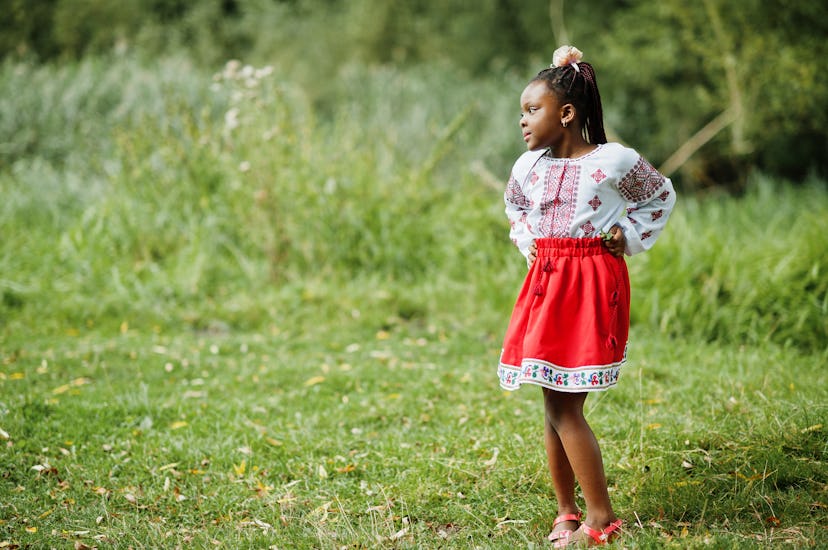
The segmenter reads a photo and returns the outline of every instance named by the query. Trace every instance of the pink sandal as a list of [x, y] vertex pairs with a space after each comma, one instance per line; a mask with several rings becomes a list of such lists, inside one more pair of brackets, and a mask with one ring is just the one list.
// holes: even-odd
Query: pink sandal
[[[568, 521], [576, 521], [579, 525], [582, 518], [582, 512], [578, 511], [577, 513], [564, 514], [557, 517], [555, 519], [552, 526], [553, 530], [559, 524]], [[556, 532], [550, 532], [547, 539], [551, 542], [568, 539], [572, 532], [572, 530], [564, 529]]]
[[613, 539], [620, 535], [619, 529], [620, 530], [622, 523], [622, 519], [617, 519], [602, 530], [597, 530], [590, 527], [585, 523], [581, 525], [581, 530], [591, 538], [592, 538], [596, 546], [608, 544]]

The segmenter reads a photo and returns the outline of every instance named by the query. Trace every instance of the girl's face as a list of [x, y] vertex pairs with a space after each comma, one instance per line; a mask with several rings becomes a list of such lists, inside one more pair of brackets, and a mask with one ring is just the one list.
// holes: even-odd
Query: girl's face
[[541, 81], [536, 81], [530, 83], [524, 90], [520, 97], [521, 110], [520, 126], [526, 143], [529, 150], [537, 150], [549, 147], [553, 147], [561, 141], [565, 131], [562, 125], [563, 111], [559, 101], [555, 94], [551, 92], [545, 83]]

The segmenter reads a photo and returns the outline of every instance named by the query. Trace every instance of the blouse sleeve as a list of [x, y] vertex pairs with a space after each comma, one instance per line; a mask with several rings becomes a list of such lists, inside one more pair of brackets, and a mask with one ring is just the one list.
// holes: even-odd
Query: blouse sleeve
[[529, 229], [527, 218], [528, 212], [531, 206], [531, 201], [523, 192], [520, 184], [513, 172], [509, 179], [504, 196], [504, 201], [506, 206], [505, 211], [510, 224], [510, 238], [524, 256], [528, 258], [528, 250], [534, 238]]
[[630, 256], [650, 249], [665, 226], [676, 202], [676, 196], [671, 180], [660, 173], [642, 157], [640, 155], [632, 168], [621, 180], [618, 184], [619, 193], [628, 203], [626, 216], [618, 222], [624, 232], [626, 243], [625, 253]]

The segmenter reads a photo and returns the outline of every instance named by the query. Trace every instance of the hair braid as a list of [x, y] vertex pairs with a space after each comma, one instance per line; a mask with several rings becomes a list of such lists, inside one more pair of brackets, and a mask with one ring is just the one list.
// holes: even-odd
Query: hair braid
[[596, 144], [606, 143], [607, 141], [603, 124], [603, 112], [594, 69], [591, 64], [584, 62], [579, 62], [577, 71], [570, 65], [545, 69], [539, 72], [531, 81], [544, 81], [550, 90], [564, 103], [572, 103], [583, 123], [585, 138], [589, 143]]

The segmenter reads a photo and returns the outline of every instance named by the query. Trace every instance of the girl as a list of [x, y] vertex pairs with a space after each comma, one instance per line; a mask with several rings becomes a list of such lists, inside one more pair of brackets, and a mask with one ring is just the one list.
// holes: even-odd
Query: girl
[[[506, 213], [511, 224], [510, 238], [526, 258], [530, 268], [516, 302], [505, 337], [498, 370], [501, 387], [513, 391], [525, 383], [542, 386], [545, 409], [545, 448], [559, 511], [548, 538], [558, 547], [577, 544], [590, 546], [605, 544], [619, 533], [622, 522], [612, 511], [599, 444], [584, 417], [583, 408], [588, 392], [605, 390], [615, 385], [625, 359], [629, 322], [629, 280], [623, 254], [632, 255], [650, 248], [666, 224], [676, 199], [671, 181], [657, 171], [634, 150], [606, 140], [599, 92], [593, 67], [583, 61], [580, 50], [565, 45], [554, 52], [552, 65], [539, 73], [522, 92], [520, 127], [528, 149], [515, 163], [505, 193]], [[586, 506], [585, 518], [575, 501], [575, 480], [580, 484]]]

